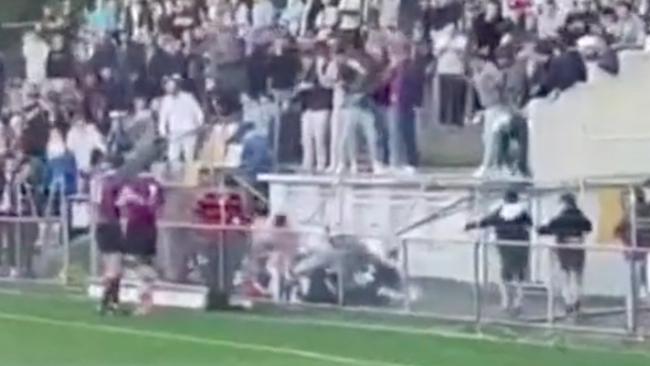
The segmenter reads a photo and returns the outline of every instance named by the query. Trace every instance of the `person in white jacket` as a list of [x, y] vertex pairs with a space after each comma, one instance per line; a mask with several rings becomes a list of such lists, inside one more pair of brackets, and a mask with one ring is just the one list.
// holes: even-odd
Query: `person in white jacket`
[[75, 158], [78, 170], [82, 175], [86, 175], [90, 174], [92, 157], [94, 151], [99, 151], [103, 153], [107, 151], [106, 141], [94, 124], [89, 123], [81, 116], [77, 116], [71, 126], [67, 134], [66, 141], [67, 148], [71, 151]]
[[253, 5], [251, 13], [252, 25], [254, 29], [262, 29], [272, 27], [275, 23], [276, 10], [270, 0], [256, 0]]
[[204, 124], [204, 113], [195, 97], [191, 94], [180, 90], [177, 78], [171, 78], [165, 81], [165, 87], [166, 95], [162, 98], [159, 113], [159, 131], [161, 136], [168, 138], [168, 159], [170, 162], [193, 161], [195, 156], [197, 137], [196, 131]]
[[22, 52], [26, 63], [26, 81], [31, 84], [35, 84], [40, 85], [46, 78], [46, 65], [48, 56], [50, 49], [46, 41], [41, 38], [36, 32], [27, 32], [23, 38]]

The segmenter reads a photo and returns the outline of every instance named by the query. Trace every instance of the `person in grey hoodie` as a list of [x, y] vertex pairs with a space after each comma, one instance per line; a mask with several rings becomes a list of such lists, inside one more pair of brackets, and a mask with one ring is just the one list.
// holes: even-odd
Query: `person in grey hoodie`
[[477, 177], [482, 178], [489, 176], [493, 176], [500, 169], [499, 164], [498, 147], [502, 138], [503, 132], [509, 123], [511, 115], [503, 100], [503, 74], [489, 58], [487, 55], [479, 54], [473, 59], [472, 64], [474, 73], [472, 81], [480, 103], [483, 110], [475, 116], [475, 122], [483, 122], [483, 142], [484, 150], [482, 162], [478, 170], [473, 174]]

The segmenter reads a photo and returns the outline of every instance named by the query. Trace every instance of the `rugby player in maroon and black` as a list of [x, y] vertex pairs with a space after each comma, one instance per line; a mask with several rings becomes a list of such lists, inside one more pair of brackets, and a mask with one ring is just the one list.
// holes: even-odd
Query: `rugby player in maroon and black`
[[153, 264], [156, 253], [157, 235], [157, 222], [158, 212], [164, 202], [161, 186], [153, 176], [145, 173], [130, 179], [125, 183], [120, 192], [117, 204], [121, 207], [123, 216], [126, 220], [126, 225], [124, 245], [125, 254], [135, 257], [138, 264], [138, 273], [141, 282], [140, 293], [140, 306], [136, 314], [147, 314], [153, 306], [153, 285], [156, 277], [156, 273]]
[[103, 284], [103, 292], [99, 309], [100, 313], [114, 312], [118, 309], [120, 284], [122, 273], [122, 255], [124, 248], [124, 244], [120, 221], [118, 198], [122, 185], [122, 181], [117, 175], [114, 169], [119, 166], [120, 162], [116, 161], [111, 168], [107, 168], [93, 179], [91, 183], [91, 202], [96, 223], [95, 238], [102, 258], [103, 272], [102, 280]]

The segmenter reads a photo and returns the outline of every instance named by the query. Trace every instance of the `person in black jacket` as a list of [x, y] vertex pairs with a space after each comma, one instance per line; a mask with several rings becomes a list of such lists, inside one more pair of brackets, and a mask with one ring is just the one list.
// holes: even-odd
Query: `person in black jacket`
[[544, 98], [548, 96], [558, 97], [559, 93], [564, 91], [579, 83], [587, 81], [587, 71], [585, 63], [582, 57], [575, 47], [575, 43], [554, 44], [547, 41], [540, 41], [536, 46], [536, 52], [540, 61], [535, 70], [531, 79], [532, 88], [531, 93], [533, 98]]
[[[502, 283], [500, 287], [501, 295], [501, 304], [504, 309], [510, 311], [519, 311], [523, 299], [522, 282], [526, 279], [528, 271], [530, 231], [532, 222], [527, 203], [521, 201], [517, 192], [513, 190], [508, 190], [505, 195], [503, 203], [493, 212], [479, 221], [468, 223], [464, 229], [469, 230], [479, 228], [494, 228], [498, 244], [498, 250], [501, 261], [501, 275]], [[514, 290], [514, 297], [511, 295]]]
[[74, 66], [75, 64], [74, 59], [68, 47], [66, 47], [64, 39], [61, 35], [57, 35], [52, 38], [51, 50], [48, 55], [46, 66], [46, 74], [49, 79], [70, 79], [74, 77]]
[[[592, 231], [592, 223], [579, 208], [576, 202], [576, 197], [572, 194], [566, 194], [561, 197], [563, 207], [560, 213], [556, 216], [547, 224], [538, 229], [539, 234], [544, 235], [555, 235], [558, 246], [567, 245], [581, 245], [584, 241], [584, 236]], [[566, 309], [567, 314], [571, 314], [580, 310], [580, 297], [585, 259], [585, 249], [566, 248], [568, 249], [558, 249], [557, 254], [562, 272], [564, 276], [564, 280], [562, 288], [562, 294], [565, 301]]]

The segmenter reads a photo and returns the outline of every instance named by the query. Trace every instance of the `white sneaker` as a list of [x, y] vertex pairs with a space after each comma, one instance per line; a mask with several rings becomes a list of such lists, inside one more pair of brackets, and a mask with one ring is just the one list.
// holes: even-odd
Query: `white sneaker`
[[339, 166], [333, 166], [329, 168], [328, 167], [327, 173], [336, 175], [340, 175], [344, 173], [345, 169], [346, 168], [342, 165], [337, 165]]
[[412, 302], [420, 300], [422, 296], [422, 289], [418, 286], [414, 285], [410, 285], [407, 289], [407, 295], [408, 297]]
[[650, 295], [647, 288], [643, 287], [639, 289], [639, 299], [646, 302], [650, 301]]
[[481, 166], [473, 173], [473, 177], [476, 178], [482, 178], [486, 177], [487, 173], [487, 168], [483, 166]]
[[408, 165], [402, 168], [402, 172], [405, 174], [410, 175], [415, 175], [417, 172], [416, 168], [412, 166]]
[[373, 166], [372, 170], [375, 175], [381, 174], [385, 174], [386, 172], [386, 168], [380, 163], [374, 163]]

